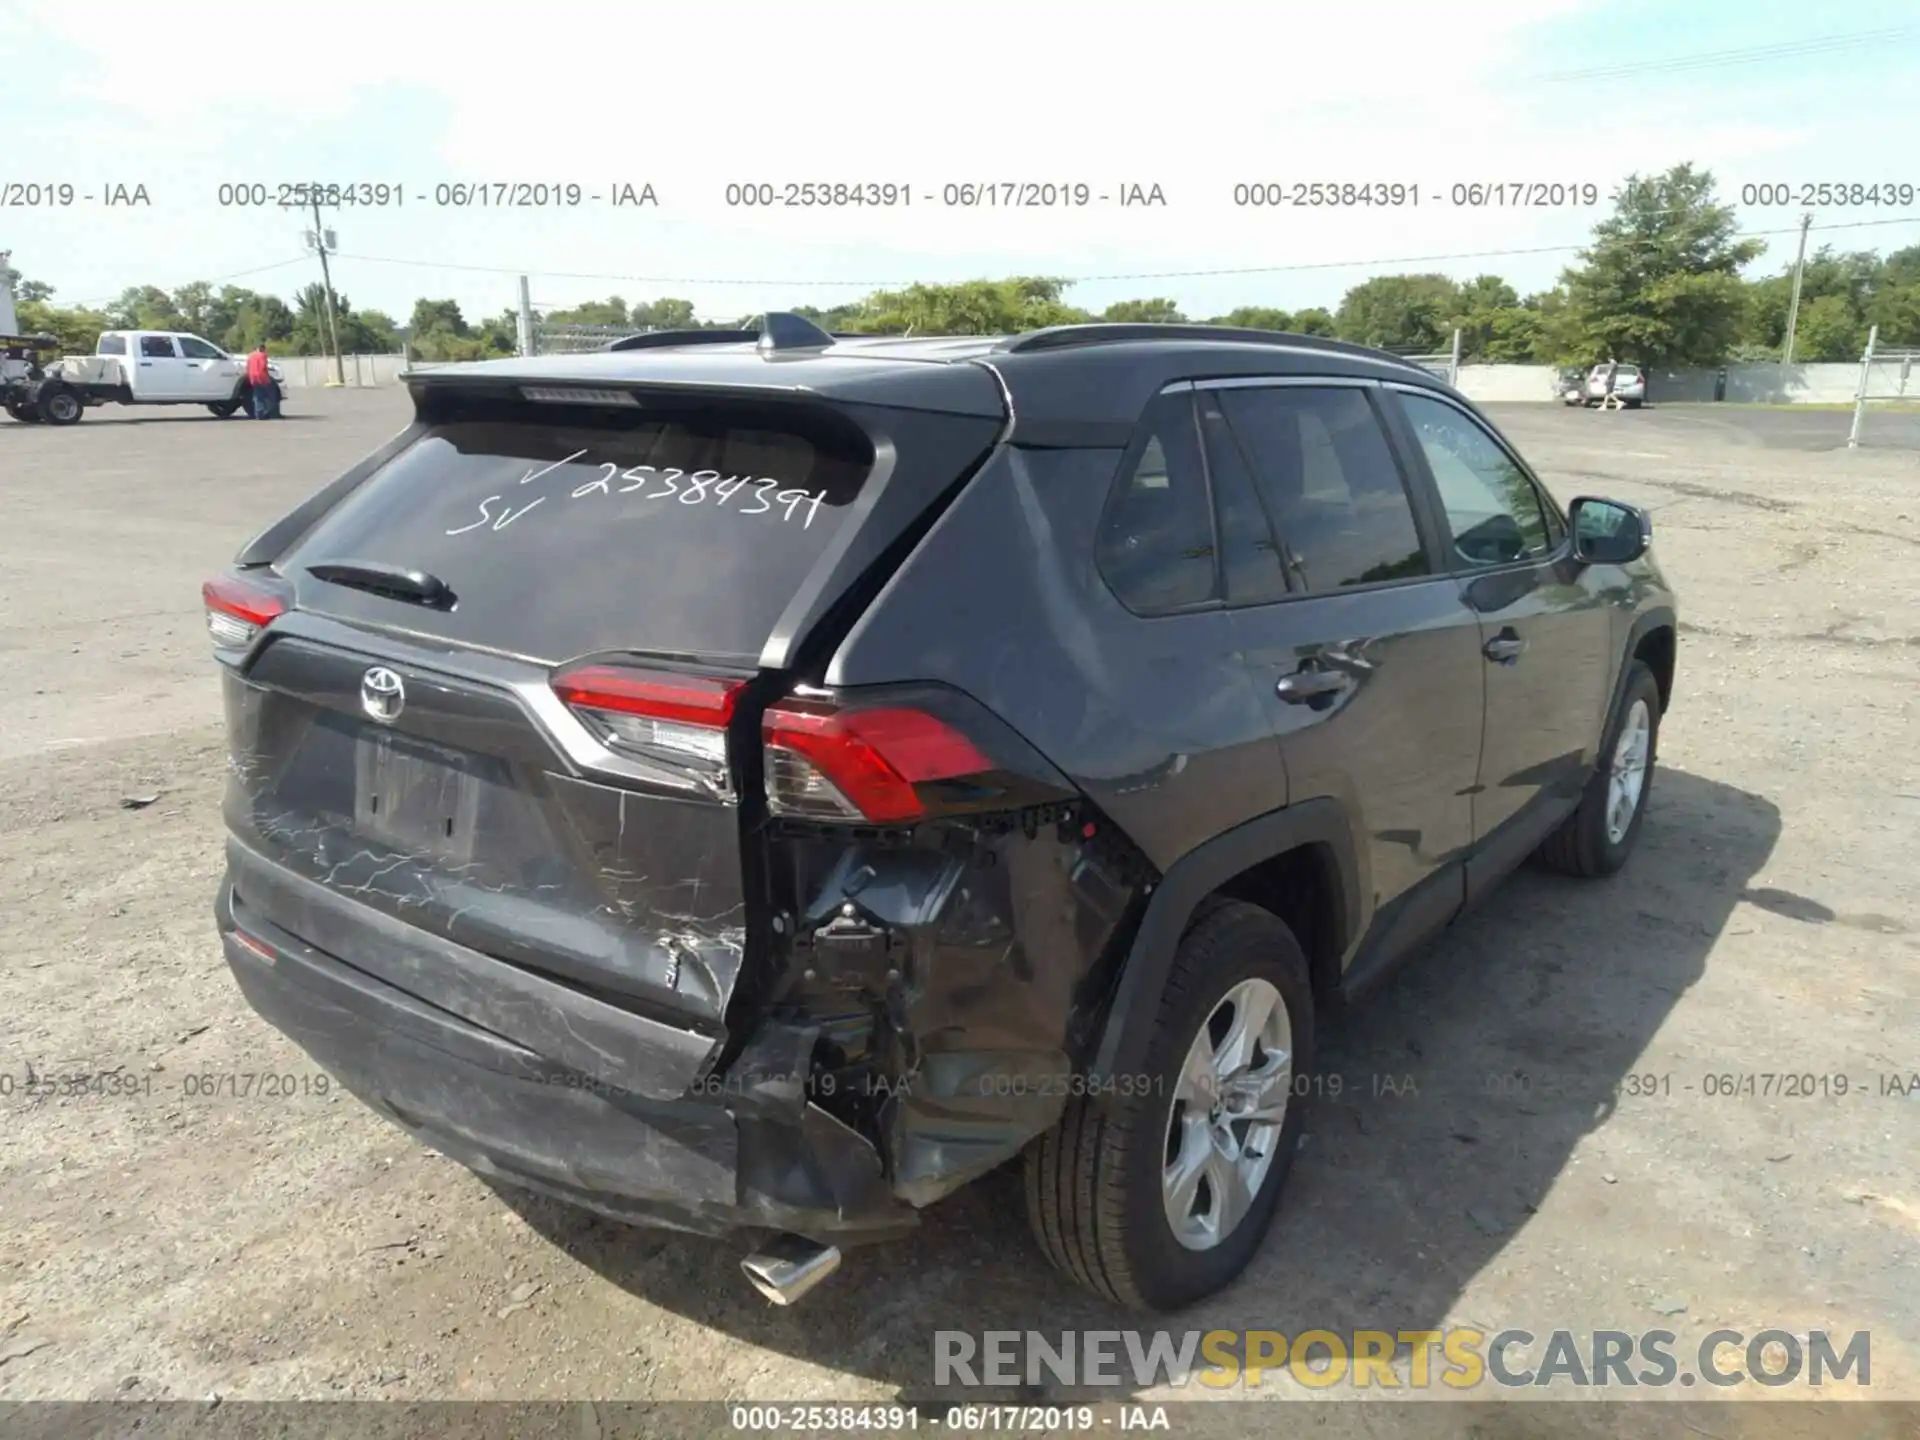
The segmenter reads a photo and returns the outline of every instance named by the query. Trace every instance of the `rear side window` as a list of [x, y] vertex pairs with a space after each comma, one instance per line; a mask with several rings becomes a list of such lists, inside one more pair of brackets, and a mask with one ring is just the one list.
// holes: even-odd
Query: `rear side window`
[[184, 336], [179, 339], [181, 350], [185, 357], [191, 359], [220, 359], [227, 358], [221, 351], [207, 342], [190, 336]]
[[1095, 553], [1100, 571], [1123, 604], [1139, 615], [1162, 613], [1211, 600], [1217, 592], [1212, 518], [1190, 393], [1159, 395], [1148, 408], [1138, 436], [1123, 459], [1120, 474], [1103, 515]]
[[1427, 575], [1430, 568], [1398, 466], [1365, 393], [1353, 387], [1286, 387], [1222, 390], [1220, 403], [1250, 462], [1255, 482], [1274, 520], [1289, 569], [1304, 589], [1321, 592]]
[[167, 336], [148, 335], [140, 337], [140, 352], [143, 357], [152, 358], [174, 358], [177, 354], [172, 338]]
[[1271, 521], [1255, 491], [1248, 463], [1213, 394], [1198, 396], [1199, 418], [1213, 490], [1227, 598], [1235, 606], [1258, 605], [1282, 598], [1289, 592], [1282, 555]]
[[110, 334], [99, 337], [96, 354], [123, 356], [127, 353], [125, 336], [116, 334]]
[[[423, 436], [343, 500], [282, 561], [305, 607], [430, 631], [545, 661], [609, 649], [664, 651], [750, 663], [840, 531], [869, 477], [874, 452], [863, 434], [836, 415], [722, 406], [666, 415], [490, 401], [431, 424]], [[444, 581], [457, 598], [451, 611], [436, 611], [299, 575], [304, 565], [351, 558], [424, 571]]]

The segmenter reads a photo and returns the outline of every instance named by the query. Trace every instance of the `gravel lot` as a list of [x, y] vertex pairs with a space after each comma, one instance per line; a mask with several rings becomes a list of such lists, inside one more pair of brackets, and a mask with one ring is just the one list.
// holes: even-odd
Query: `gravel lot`
[[[1600, 492], [1650, 506], [1684, 618], [1679, 680], [1640, 852], [1616, 883], [1590, 886], [1526, 872], [1335, 1031], [1327, 1062], [1345, 1089], [1317, 1108], [1280, 1222], [1248, 1276], [1178, 1328], [1617, 1328], [1872, 1331], [1875, 1397], [1920, 1399], [1920, 1099], [1884, 1095], [1882, 1077], [1920, 1073], [1920, 713], [1920, 451], [1843, 448], [1848, 416], [1676, 406], [1608, 416], [1545, 405], [1494, 408], [1561, 497]], [[278, 427], [181, 412], [98, 411], [70, 430], [0, 423], [0, 645], [11, 659], [0, 701], [0, 1120], [0, 1398], [884, 1398], [928, 1392], [934, 1329], [1096, 1328], [1130, 1323], [1053, 1278], [1017, 1219], [1017, 1190], [998, 1177], [936, 1210], [913, 1242], [848, 1257], [841, 1275], [792, 1313], [767, 1307], [740, 1278], [732, 1247], [623, 1228], [488, 1187], [339, 1096], [195, 1096], [193, 1076], [314, 1075], [312, 1064], [244, 1007], [213, 938], [223, 746], [196, 587], [262, 525], [405, 423], [403, 393], [296, 391]], [[1760, 1072], [1849, 1077], [1848, 1097], [1710, 1096], [1711, 1076]], [[27, 1095], [27, 1078], [118, 1076], [135, 1094]], [[1751, 1433], [1768, 1406], [1744, 1406], [1711, 1433]]]

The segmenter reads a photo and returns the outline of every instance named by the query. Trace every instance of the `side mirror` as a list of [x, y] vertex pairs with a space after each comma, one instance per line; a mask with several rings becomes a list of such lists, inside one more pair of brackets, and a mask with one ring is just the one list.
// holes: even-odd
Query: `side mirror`
[[1643, 557], [1651, 546], [1652, 525], [1650, 516], [1638, 507], [1597, 497], [1580, 497], [1573, 501], [1570, 511], [1573, 552], [1576, 559], [1589, 564], [1628, 564]]

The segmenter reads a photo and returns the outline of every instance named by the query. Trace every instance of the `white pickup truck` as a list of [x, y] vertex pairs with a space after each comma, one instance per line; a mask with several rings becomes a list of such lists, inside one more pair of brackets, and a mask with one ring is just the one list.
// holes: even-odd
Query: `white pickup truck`
[[[30, 394], [9, 395], [7, 409], [17, 419], [67, 425], [79, 421], [88, 407], [109, 403], [128, 405], [203, 405], [218, 418], [229, 417], [249, 401], [245, 358], [233, 356], [199, 336], [178, 332], [127, 330], [101, 333], [93, 356], [63, 358], [45, 366]], [[277, 366], [269, 366], [276, 383], [283, 379]]]

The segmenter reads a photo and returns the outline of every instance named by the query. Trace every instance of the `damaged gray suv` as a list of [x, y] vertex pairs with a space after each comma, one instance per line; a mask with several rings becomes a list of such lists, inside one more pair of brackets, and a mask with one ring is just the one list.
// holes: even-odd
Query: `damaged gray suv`
[[635, 1223], [739, 1238], [749, 1278], [774, 1301], [791, 1302], [835, 1268], [844, 1248], [909, 1232], [922, 1209], [997, 1167], [1019, 1161], [1038, 1244], [1063, 1272], [1120, 1304], [1177, 1310], [1231, 1282], [1269, 1230], [1302, 1129], [1319, 1023], [1530, 856], [1578, 876], [1617, 871], [1640, 830], [1675, 665], [1675, 613], [1639, 509], [1588, 497], [1563, 510], [1479, 411], [1431, 374], [1383, 353], [1299, 336], [1182, 326], [1073, 326], [1004, 339], [833, 338], [793, 315], [768, 315], [758, 331], [642, 335], [595, 354], [492, 362], [410, 375], [412, 425], [256, 539], [204, 591], [231, 735], [226, 876], [216, 906], [227, 961], [250, 1003], [381, 1115], [482, 1175]]

